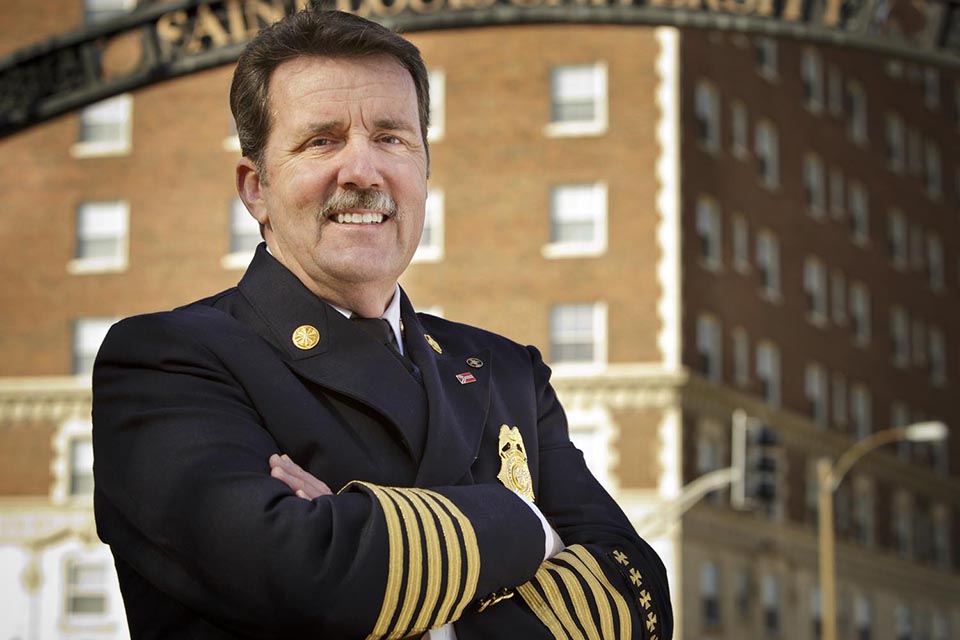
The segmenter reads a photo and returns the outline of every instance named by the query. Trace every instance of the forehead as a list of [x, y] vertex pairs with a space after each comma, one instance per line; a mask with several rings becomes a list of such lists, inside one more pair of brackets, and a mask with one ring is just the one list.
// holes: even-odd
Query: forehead
[[343, 108], [358, 103], [390, 110], [393, 117], [399, 117], [412, 108], [412, 116], [416, 117], [417, 101], [415, 85], [409, 72], [393, 57], [385, 54], [352, 58], [339, 57], [301, 56], [281, 63], [272, 73], [268, 87], [268, 97], [272, 121], [277, 122], [291, 116], [309, 115], [319, 110]]

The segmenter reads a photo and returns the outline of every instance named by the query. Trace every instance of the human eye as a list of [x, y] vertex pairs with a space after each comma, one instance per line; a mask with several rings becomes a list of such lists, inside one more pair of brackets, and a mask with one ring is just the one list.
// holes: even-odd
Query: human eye
[[403, 144], [403, 139], [398, 136], [394, 134], [384, 134], [380, 136], [379, 140], [384, 143], [389, 144]]

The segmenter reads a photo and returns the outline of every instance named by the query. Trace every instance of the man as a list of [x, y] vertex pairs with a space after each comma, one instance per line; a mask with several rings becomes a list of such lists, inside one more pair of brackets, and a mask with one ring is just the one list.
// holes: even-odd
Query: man
[[669, 638], [673, 629], [665, 573], [659, 560], [589, 473], [569, 439], [566, 422], [538, 351], [481, 330], [416, 313], [397, 283], [417, 247], [423, 224], [428, 166], [426, 131], [429, 110], [426, 71], [415, 46], [383, 28], [349, 14], [310, 10], [267, 28], [249, 45], [238, 63], [230, 98], [244, 154], [237, 166], [237, 190], [266, 238], [238, 287], [171, 312], [130, 318], [114, 326], [101, 348], [94, 374], [95, 505], [99, 534], [112, 547], [133, 638], [530, 638]]

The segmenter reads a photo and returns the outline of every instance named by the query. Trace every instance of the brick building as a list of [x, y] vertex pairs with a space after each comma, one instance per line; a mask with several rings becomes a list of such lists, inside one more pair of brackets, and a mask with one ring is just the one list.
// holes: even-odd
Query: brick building
[[[837, 457], [859, 438], [888, 427], [932, 418], [960, 425], [956, 393], [960, 370], [960, 77], [955, 63], [733, 30], [566, 22], [412, 31], [430, 69], [432, 83], [431, 172], [427, 232], [402, 283], [418, 308], [492, 329], [543, 349], [570, 418], [572, 434], [597, 474], [661, 553], [671, 575], [679, 638], [817, 638], [819, 633], [816, 551], [816, 459]], [[226, 99], [232, 68], [220, 67], [124, 94], [0, 140], [0, 228], [5, 249], [0, 260], [0, 639], [125, 638], [122, 609], [107, 549], [98, 544], [92, 527], [89, 369], [106, 326], [119, 317], [176, 306], [235, 284], [260, 236], [236, 198], [232, 173], [239, 152]], [[883, 640], [960, 638], [960, 447], [955, 437], [944, 444], [891, 447], [860, 462], [836, 495], [840, 637]], [[772, 426], [780, 437], [777, 499], [765, 510], [742, 511], [730, 507], [727, 490], [713, 493], [677, 519], [660, 517], [695, 477], [730, 464], [730, 422], [736, 408]], [[0, 55], [132, 7], [133, 1], [11, 1], [0, 6]], [[895, 14], [904, 30], [911, 15]]]

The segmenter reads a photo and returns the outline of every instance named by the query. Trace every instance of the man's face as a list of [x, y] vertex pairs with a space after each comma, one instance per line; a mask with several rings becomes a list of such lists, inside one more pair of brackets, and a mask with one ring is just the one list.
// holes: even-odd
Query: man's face
[[419, 122], [416, 93], [411, 75], [395, 60], [387, 55], [353, 59], [301, 57], [280, 64], [270, 78], [269, 93], [271, 128], [265, 148], [262, 174], [257, 173], [248, 159], [242, 159], [238, 168], [238, 184], [249, 209], [265, 228], [265, 237], [272, 254], [316, 294], [334, 301], [344, 299], [341, 293], [361, 286], [390, 292], [417, 249], [424, 222], [427, 164]]

